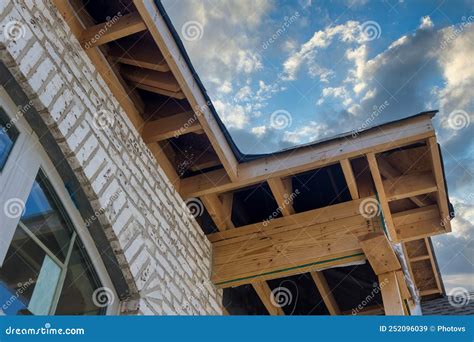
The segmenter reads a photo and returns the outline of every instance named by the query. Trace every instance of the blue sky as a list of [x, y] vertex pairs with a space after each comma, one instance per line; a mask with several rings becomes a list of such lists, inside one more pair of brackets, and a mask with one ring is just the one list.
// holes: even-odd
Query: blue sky
[[373, 125], [412, 115], [425, 110], [438, 109], [435, 125], [445, 161], [450, 196], [457, 213], [452, 234], [434, 239], [441, 270], [448, 289], [458, 285], [474, 290], [474, 207], [473, 164], [474, 108], [474, 0], [434, 1], [371, 1], [365, 0], [316, 1], [306, 0], [293, 1], [253, 0], [226, 1], [206, 0], [163, 0], [164, 5], [183, 41], [194, 65], [218, 112], [240, 149], [245, 153], [263, 153], [313, 141], [360, 128], [368, 122]]

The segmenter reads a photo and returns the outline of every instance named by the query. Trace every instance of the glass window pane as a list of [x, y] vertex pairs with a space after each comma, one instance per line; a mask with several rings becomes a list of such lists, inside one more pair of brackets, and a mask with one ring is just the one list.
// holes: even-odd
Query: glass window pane
[[[38, 285], [38, 281], [44, 261], [46, 257], [46, 252], [40, 248], [38, 244], [20, 227], [17, 227], [13, 240], [8, 251], [3, 265], [0, 269], [0, 300], [2, 304], [0, 308], [6, 315], [27, 315], [32, 314], [29, 307], [35, 289]], [[45, 309], [49, 310], [50, 305]]]
[[21, 222], [32, 232], [60, 260], [64, 261], [66, 256], [70, 240], [72, 235], [71, 224], [65, 221], [68, 219], [49, 184], [40, 171], [40, 173], [34, 183], [30, 194], [27, 200], [24, 213], [21, 218]]
[[75, 243], [70, 259], [66, 277], [57, 307], [56, 314], [61, 315], [97, 315], [105, 313], [106, 305], [111, 303], [111, 300], [101, 301], [101, 298], [95, 298], [99, 295], [95, 290], [101, 287], [91, 264], [85, 254], [84, 248]]
[[2, 108], [0, 108], [0, 171], [2, 171], [5, 165], [10, 152], [11, 151], [16, 140], [19, 134], [18, 131]]

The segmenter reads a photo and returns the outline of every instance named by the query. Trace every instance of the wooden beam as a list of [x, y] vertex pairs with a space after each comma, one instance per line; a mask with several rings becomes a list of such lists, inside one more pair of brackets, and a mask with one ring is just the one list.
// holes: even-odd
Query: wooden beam
[[403, 175], [398, 177], [384, 180], [383, 184], [388, 201], [393, 201], [425, 194], [437, 191], [437, 186], [433, 177], [432, 173], [428, 171], [420, 173]]
[[299, 268], [316, 265], [361, 253], [358, 236], [364, 235], [376, 229], [371, 221], [367, 221], [358, 211], [362, 200], [356, 200], [293, 215], [274, 219], [266, 223], [254, 224], [218, 233], [208, 235], [213, 247], [213, 270], [212, 281], [219, 286], [232, 286], [243, 279], [251, 280], [262, 275], [284, 271], [290, 271], [290, 275], [302, 272]]
[[204, 130], [226, 171], [229, 178], [233, 181], [238, 180], [238, 162], [217, 120], [212, 113], [207, 100], [201, 90], [196, 84], [195, 77], [190, 69], [164, 19], [161, 15], [153, 0], [132, 0], [137, 9], [160, 50], [163, 54], [170, 68], [177, 80], [183, 92], [190, 104], [192, 108], [201, 113], [199, 120]]
[[156, 143], [151, 143], [147, 144], [148, 147], [157, 161], [157, 162], [164, 172], [172, 184], [173, 184], [177, 191], [179, 191], [180, 183], [180, 178], [177, 173], [175, 167], [171, 163], [165, 153], [163, 147], [162, 143], [158, 143], [154, 142]]
[[177, 137], [186, 134], [199, 131], [201, 128], [200, 124], [194, 112], [192, 111], [185, 112], [162, 118], [145, 123], [142, 136], [146, 144], [147, 143], [155, 142]]
[[[120, 78], [99, 49], [95, 48], [85, 50], [88, 56], [107, 85], [112, 93], [124, 110], [132, 123], [139, 133], [141, 131], [143, 124], [143, 119], [140, 113], [141, 109], [141, 104], [135, 101], [129, 96], [129, 92], [124, 81]], [[77, 16], [69, 1], [57, 0], [53, 0], [54, 4], [65, 20], [71, 29], [75, 37], [80, 41], [81, 35], [84, 29], [84, 25]]]
[[330, 289], [325, 277], [323, 273], [317, 271], [315, 272], [311, 272], [311, 275], [322, 298], [331, 316], [332, 315], [340, 315], [341, 313], [338, 306], [337, 302], [336, 302], [332, 292]]
[[401, 269], [400, 263], [391, 245], [386, 236], [383, 232], [377, 232], [375, 233], [370, 233], [359, 238], [361, 247], [374, 271], [377, 275]]
[[[396, 178], [402, 175], [402, 173], [397, 169], [390, 164], [383, 156], [379, 156], [378, 163], [379, 169], [381, 173], [381, 175], [387, 179]], [[411, 197], [410, 200], [416, 205], [420, 207], [426, 206], [430, 203], [424, 199], [420, 197]]]
[[382, 298], [384, 306], [385, 315], [405, 315], [404, 305], [402, 297], [400, 292], [399, 285], [397, 279], [396, 272], [389, 272], [378, 275], [379, 282], [381, 290]]
[[408, 288], [403, 271], [401, 270], [395, 271], [396, 273], [397, 281], [399, 285], [400, 290], [402, 299], [405, 300], [406, 300], [411, 298], [411, 294]]
[[349, 159], [344, 159], [340, 161], [340, 162], [346, 182], [350, 192], [352, 199], [358, 199], [359, 197], [356, 180], [354, 176], [353, 170]]
[[170, 70], [159, 50], [156, 46], [152, 47], [152, 46], [147, 47], [144, 42], [139, 41], [129, 46], [114, 46], [110, 47], [108, 54], [115, 62], [134, 66], [156, 71], [163, 72], [167, 72]]
[[180, 92], [180, 87], [176, 80], [171, 72], [162, 72], [145, 69], [132, 66], [123, 66], [121, 69], [121, 73], [124, 79], [137, 83], [149, 86], [155, 88], [166, 90], [170, 92]]
[[198, 197], [204, 194], [225, 192], [262, 182], [270, 177], [287, 177], [302, 172], [334, 164], [340, 160], [363, 156], [368, 152], [378, 153], [397, 147], [420, 141], [434, 134], [430, 116], [426, 115], [402, 123], [389, 125], [382, 130], [375, 130], [364, 133], [349, 143], [343, 140], [330, 141], [324, 144], [292, 150], [245, 163], [239, 164], [239, 180], [233, 181], [225, 178], [219, 171], [186, 178], [183, 182], [182, 190], [185, 197]]
[[[273, 294], [271, 290], [266, 281], [259, 281], [257, 282], [253, 282], [252, 285], [260, 299], [264, 305], [270, 315], [285, 315], [281, 307], [273, 305], [272, 301]], [[273, 299], [273, 302], [277, 302]]]
[[382, 181], [376, 158], [374, 153], [367, 154], [367, 158], [376, 189], [377, 191], [378, 197], [388, 232], [391, 240], [396, 241], [397, 237], [389, 205], [387, 199], [384, 187]]
[[444, 229], [438, 209], [437, 205], [430, 205], [432, 206], [418, 208], [397, 213], [392, 216], [396, 227], [396, 233], [399, 241], [410, 241], [419, 239], [427, 236], [436, 235], [444, 232]]
[[211, 194], [210, 195], [202, 196], [201, 199], [205, 206], [209, 214], [212, 218], [218, 229], [221, 231], [229, 229], [234, 228], [234, 224], [232, 223], [231, 216], [231, 212], [227, 211], [223, 204], [217, 195]]
[[86, 49], [101, 45], [142, 31], [146, 30], [146, 26], [138, 12], [134, 12], [123, 16], [117, 15], [110, 20], [106, 22], [95, 25], [84, 30], [81, 35], [81, 39], [82, 46]]
[[434, 257], [432, 249], [432, 246], [428, 237], [424, 238], [424, 239], [427, 249], [431, 266], [432, 268], [436, 283], [437, 288], [441, 294], [442, 290], [443, 291], [440, 277]]
[[132, 87], [145, 90], [150, 92], [169, 97], [174, 98], [180, 100], [185, 99], [185, 97], [184, 93], [180, 91], [176, 92], [170, 91], [162, 88], [158, 88], [141, 83], [129, 81], [129, 83]]
[[293, 203], [293, 194], [292, 183], [291, 178], [284, 179], [278, 178], [269, 178], [267, 182], [269, 185], [275, 199], [280, 210], [284, 216], [288, 216], [294, 214]]
[[450, 222], [451, 218], [448, 206], [448, 198], [446, 190], [444, 177], [443, 172], [443, 167], [441, 159], [438, 145], [436, 141], [436, 137], [430, 137], [427, 141], [428, 146], [431, 156], [432, 162], [433, 172], [438, 190], [436, 196], [441, 218], [446, 232], [451, 232], [451, 226]]

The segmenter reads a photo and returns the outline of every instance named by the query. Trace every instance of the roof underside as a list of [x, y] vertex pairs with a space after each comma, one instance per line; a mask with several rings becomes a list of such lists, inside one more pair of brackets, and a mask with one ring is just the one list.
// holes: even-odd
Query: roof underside
[[[224, 305], [231, 314], [323, 314], [348, 313], [379, 283], [381, 272], [398, 272], [401, 266], [396, 258], [389, 270], [374, 263], [370, 251], [365, 248], [370, 241], [380, 239], [388, 249], [383, 253], [394, 254], [387, 237], [402, 244], [407, 264], [404, 276], [413, 278], [422, 296], [444, 293], [429, 237], [450, 231], [449, 221], [453, 214], [448, 198], [441, 157], [431, 120], [436, 111], [424, 112], [408, 118], [270, 154], [244, 155], [238, 150], [215, 110], [185, 51], [184, 47], [160, 2], [123, 0], [119, 2], [104, 0], [85, 2], [73, 0], [70, 5], [58, 0], [56, 4], [68, 21], [73, 31], [165, 172], [183, 198], [199, 202], [204, 209], [195, 217], [213, 245], [213, 283], [225, 288]], [[294, 300], [293, 306], [280, 308], [271, 305], [269, 293], [284, 286]], [[97, 41], [87, 41], [120, 11], [122, 17]], [[376, 202], [375, 215], [368, 217], [359, 209], [368, 201]], [[365, 311], [381, 314], [381, 300], [379, 295]]]

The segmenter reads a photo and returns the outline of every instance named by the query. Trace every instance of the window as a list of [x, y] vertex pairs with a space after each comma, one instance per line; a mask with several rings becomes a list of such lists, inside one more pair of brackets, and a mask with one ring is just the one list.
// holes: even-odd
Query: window
[[43, 172], [40, 171], [34, 183], [4, 262], [0, 270], [0, 301], [5, 304], [2, 308], [5, 314], [33, 314], [37, 315], [60, 314], [103, 314], [104, 307], [94, 305], [94, 292], [102, 286], [85, 252], [85, 248], [75, 232], [69, 219]]
[[[83, 315], [112, 314], [117, 312], [118, 303], [113, 285], [101, 257], [89, 232], [85, 227], [84, 221], [74, 204], [61, 178], [32, 129], [22, 116], [14, 116], [18, 109], [6, 92], [4, 88], [0, 87], [0, 282], [0, 315]], [[104, 303], [104, 293], [112, 299]]]
[[5, 165], [9, 155], [17, 138], [19, 134], [18, 130], [16, 128], [3, 110], [0, 106], [0, 172], [2, 171]]

